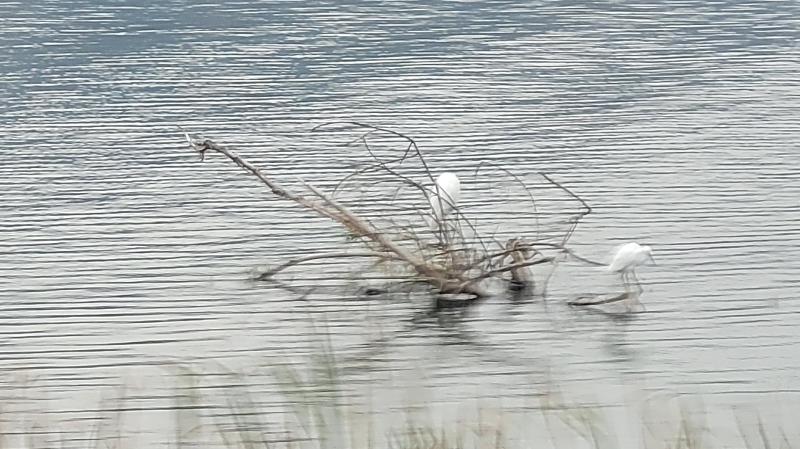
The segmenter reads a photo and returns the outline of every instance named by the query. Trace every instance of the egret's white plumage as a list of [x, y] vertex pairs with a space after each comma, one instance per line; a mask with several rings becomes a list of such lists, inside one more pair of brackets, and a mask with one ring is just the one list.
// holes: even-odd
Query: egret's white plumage
[[431, 225], [432, 229], [436, 229], [443, 220], [455, 207], [460, 197], [460, 182], [458, 177], [454, 173], [446, 172], [440, 175], [436, 180], [434, 188], [429, 197], [433, 218]]
[[630, 271], [650, 260], [652, 261], [652, 249], [648, 246], [642, 246], [635, 242], [631, 242], [624, 245], [619, 248], [608, 268], [610, 272], [619, 272]]
[[652, 257], [652, 249], [648, 246], [642, 246], [634, 242], [630, 242], [620, 247], [617, 251], [612, 261], [608, 267], [608, 271], [615, 273], [621, 273], [623, 281], [627, 289], [628, 283], [626, 278], [631, 277], [635, 280], [638, 286], [638, 280], [635, 275], [634, 269], [644, 264], [649, 260], [655, 263]]

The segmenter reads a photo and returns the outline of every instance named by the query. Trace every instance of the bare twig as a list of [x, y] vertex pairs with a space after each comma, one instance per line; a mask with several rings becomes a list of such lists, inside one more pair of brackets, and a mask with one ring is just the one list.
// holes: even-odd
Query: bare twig
[[406, 135], [390, 129], [358, 122], [354, 121], [334, 121], [332, 122], [323, 123], [312, 128], [312, 132], [320, 130], [320, 129], [334, 125], [347, 125], [364, 128], [373, 130], [363, 135], [359, 140], [365, 138], [374, 132], [382, 132], [399, 137], [410, 143], [403, 155], [397, 160], [401, 162], [405, 160], [410, 153], [412, 147], [415, 151], [414, 156], [422, 156], [414, 139]]
[[198, 142], [194, 140], [185, 132], [186, 138], [194, 150], [198, 152], [202, 161], [207, 151], [217, 152], [224, 155], [241, 167], [253, 174], [269, 188], [273, 194], [282, 198], [293, 201], [303, 206], [311, 209], [319, 213], [336, 221], [342, 221], [343, 217], [333, 211], [325, 208], [316, 203], [283, 188], [281, 185], [265, 175], [258, 168], [242, 158], [232, 150], [219, 145], [208, 139], [202, 142]]
[[580, 197], [569, 189], [551, 178], [545, 172], [540, 172], [540, 175], [552, 184], [564, 191], [574, 198], [577, 199], [586, 210], [584, 211], [579, 211], [578, 215], [571, 220], [572, 225], [562, 240], [562, 245], [565, 245], [574, 232], [581, 218], [591, 213], [592, 211], [591, 207]]
[[316, 260], [347, 258], [378, 258], [384, 260], [400, 260], [397, 256], [389, 253], [365, 252], [356, 253], [341, 252], [335, 253], [318, 254], [292, 259], [259, 275], [255, 280], [267, 280], [282, 271], [296, 265]]
[[482, 273], [479, 275], [470, 279], [465, 285], [466, 286], [479, 282], [483, 280], [497, 275], [506, 272], [536, 265], [553, 262], [554, 258], [550, 257], [540, 259], [507, 265]]
[[476, 176], [483, 165], [487, 165], [496, 169], [502, 171], [515, 180], [525, 191], [528, 195], [533, 207], [535, 223], [536, 223], [536, 234], [538, 239], [540, 225], [536, 203], [536, 201], [533, 195], [530, 190], [524, 182], [517, 176], [507, 169], [500, 166], [487, 161], [481, 161], [475, 171]]

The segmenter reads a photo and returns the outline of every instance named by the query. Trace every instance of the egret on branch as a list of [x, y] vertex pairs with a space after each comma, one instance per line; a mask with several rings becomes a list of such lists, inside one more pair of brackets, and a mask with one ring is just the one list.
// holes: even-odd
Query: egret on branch
[[434, 231], [439, 225], [443, 223], [445, 216], [453, 210], [460, 197], [460, 182], [458, 177], [454, 173], [446, 172], [440, 175], [437, 179], [433, 190], [429, 196], [429, 200], [433, 216], [433, 219], [428, 222]]
[[631, 242], [620, 247], [608, 268], [608, 271], [614, 273], [621, 273], [623, 283], [627, 292], [632, 277], [641, 292], [641, 287], [633, 269], [639, 266], [644, 265], [648, 260], [655, 264], [652, 254], [652, 249], [648, 246], [641, 246], [637, 243]]

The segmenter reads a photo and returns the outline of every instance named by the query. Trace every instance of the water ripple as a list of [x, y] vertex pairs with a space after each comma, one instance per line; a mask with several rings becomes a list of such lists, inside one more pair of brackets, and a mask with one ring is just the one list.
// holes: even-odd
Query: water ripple
[[[309, 352], [310, 316], [325, 320], [333, 342], [348, 360], [370, 360], [369, 369], [347, 371], [356, 385], [393, 389], [382, 373], [409, 376], [411, 365], [424, 366], [441, 402], [471, 399], [483, 385], [502, 385], [515, 392], [534, 375], [552, 371], [575, 394], [625, 382], [618, 371], [636, 372], [656, 387], [737, 395], [798, 391], [789, 373], [797, 371], [798, 271], [797, 143], [800, 139], [799, 9], [794, 1], [568, 2], [442, 2], [426, 6], [388, 0], [372, 4], [271, 2], [269, 8], [228, 1], [190, 5], [175, 0], [142, 6], [100, 1], [58, 2], [0, 3], [2, 123], [3, 162], [0, 166], [0, 308], [0, 362], [9, 376], [30, 373], [40, 393], [49, 395], [48, 413], [92, 423], [97, 387], [112, 388], [125, 373], [157, 377], [164, 366], [219, 360], [235, 369], [294, 360]], [[485, 302], [452, 328], [425, 316], [426, 300], [353, 299], [354, 284], [330, 279], [336, 268], [322, 265], [295, 273], [299, 285], [321, 287], [305, 301], [282, 290], [246, 281], [250, 269], [298, 254], [338, 247], [345, 239], [336, 227], [271, 197], [259, 184], [216, 156], [201, 164], [185, 146], [178, 125], [230, 144], [292, 187], [300, 175], [328, 189], [357, 164], [357, 148], [345, 147], [339, 133], [310, 133], [312, 126], [332, 120], [355, 120], [387, 126], [415, 137], [436, 171], [453, 170], [464, 179], [464, 211], [489, 228], [508, 219], [516, 232], [538, 229], [529, 205], [508, 194], [488, 172], [476, 178], [473, 169], [483, 160], [514, 169], [538, 197], [544, 218], [560, 199], [541, 185], [537, 172], [547, 171], [588, 200], [594, 209], [571, 240], [578, 253], [604, 261], [613, 246], [632, 239], [653, 245], [659, 265], [642, 270], [647, 313], [625, 324], [563, 308], [564, 295], [614, 287], [614, 277], [588, 267], [568, 266], [555, 282], [551, 304], [510, 304], [506, 298]], [[157, 382], [130, 410], [168, 410], [169, 386]], [[158, 424], [143, 437], [146, 446], [168, 443]], [[81, 446], [81, 425], [64, 441]], [[611, 346], [633, 354], [620, 363]], [[260, 388], [275, 387], [267, 378]]]

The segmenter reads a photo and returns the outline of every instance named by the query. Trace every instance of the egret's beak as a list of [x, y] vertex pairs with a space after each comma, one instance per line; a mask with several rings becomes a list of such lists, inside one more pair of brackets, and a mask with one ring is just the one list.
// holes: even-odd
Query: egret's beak
[[651, 261], [653, 265], [657, 265], [657, 264], [653, 258], [652, 255], [648, 255], [649, 260]]

